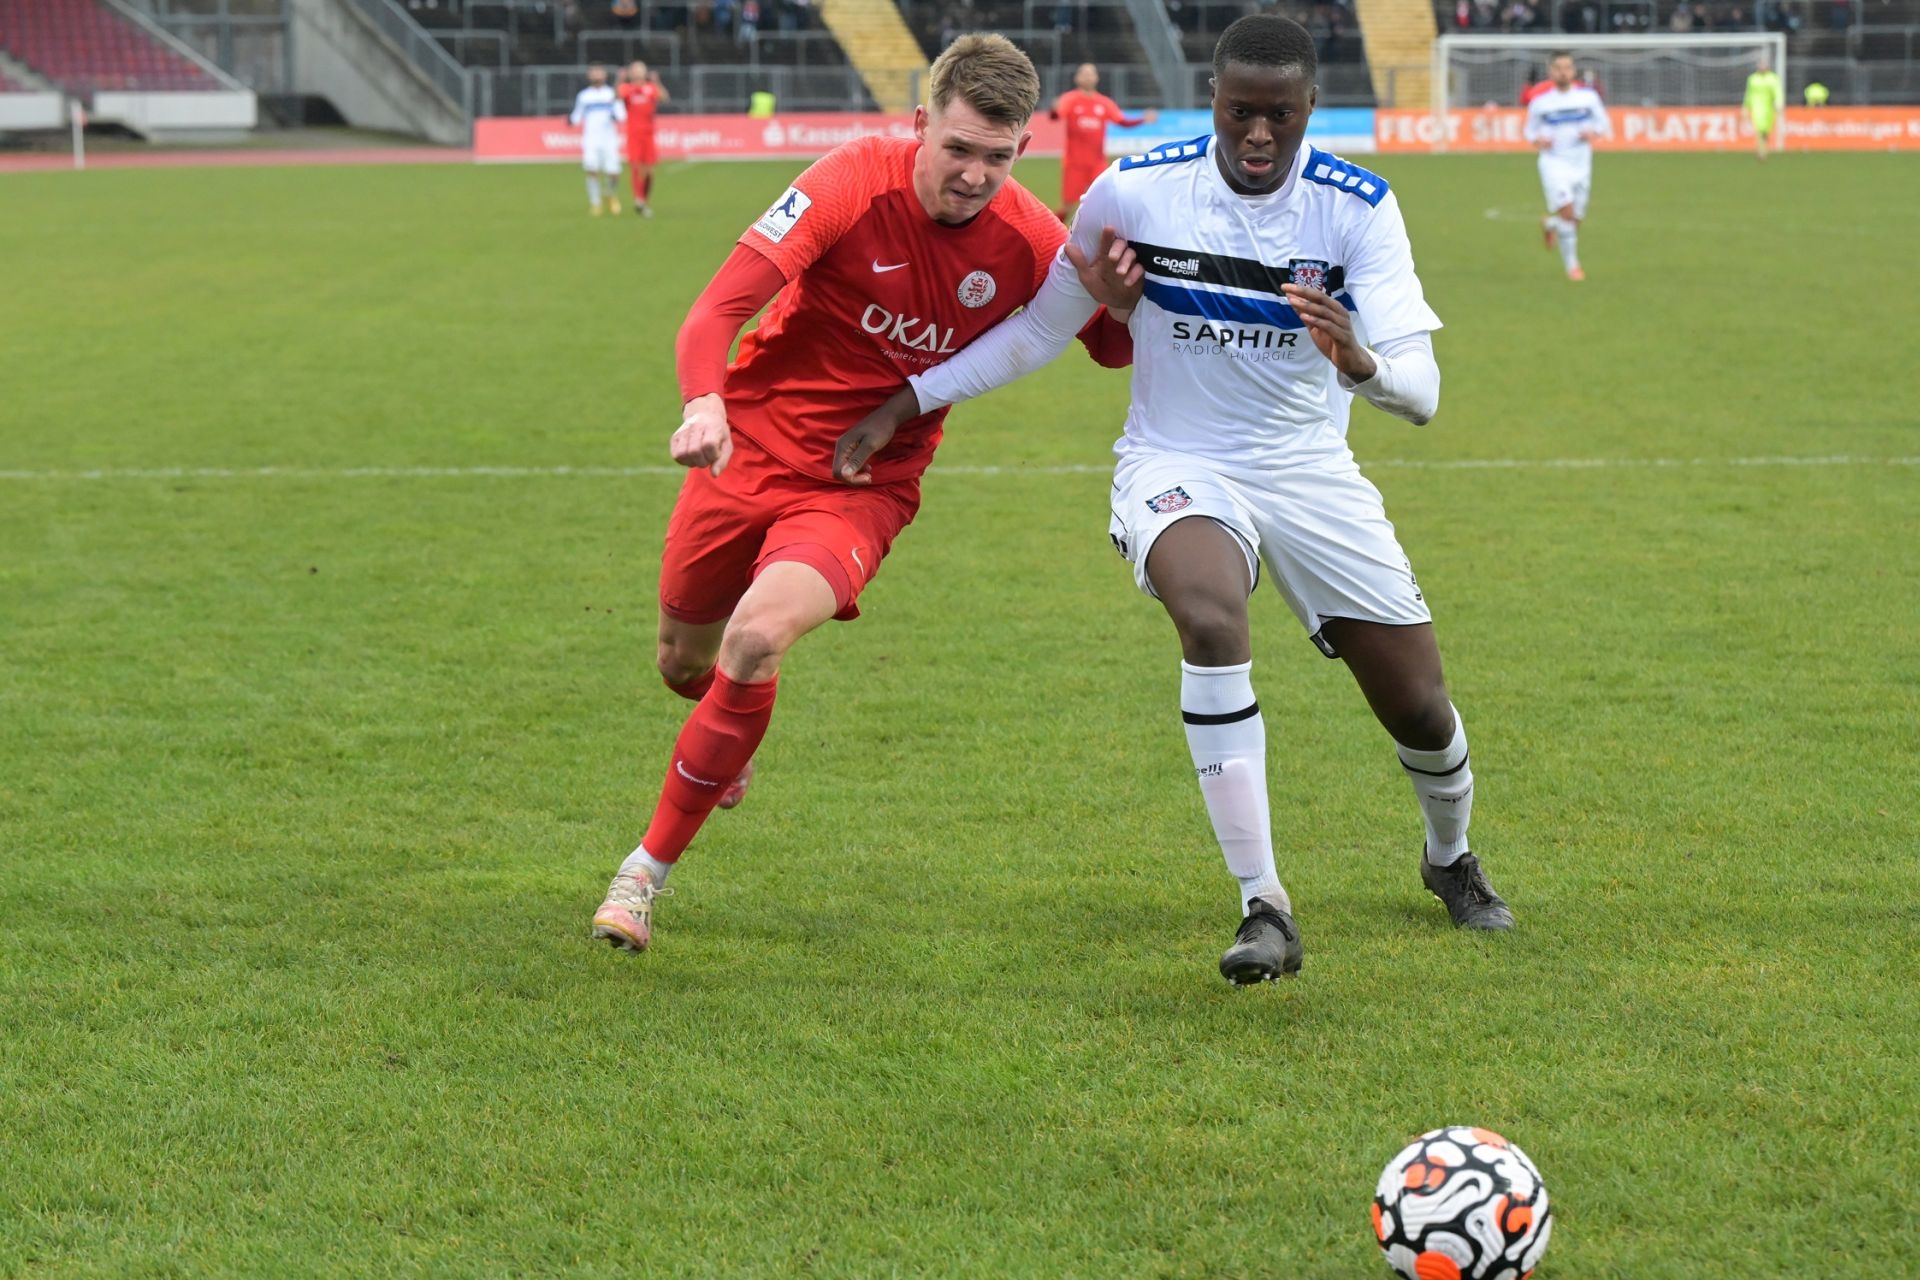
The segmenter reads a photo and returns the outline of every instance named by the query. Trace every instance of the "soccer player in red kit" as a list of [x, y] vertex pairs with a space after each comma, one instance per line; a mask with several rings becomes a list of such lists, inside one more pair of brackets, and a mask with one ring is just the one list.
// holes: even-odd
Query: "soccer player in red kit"
[[[907, 375], [934, 366], [1032, 299], [1067, 234], [1043, 203], [1008, 178], [1039, 97], [1038, 77], [1026, 55], [1000, 35], [970, 34], [956, 39], [930, 69], [930, 105], [915, 109], [915, 139], [867, 138], [844, 144], [814, 164], [746, 231], [683, 325], [675, 348], [684, 419], [669, 443], [675, 460], [690, 468], [668, 525], [662, 562], [657, 666], [670, 688], [697, 703], [674, 744], [658, 805], [639, 846], [624, 860], [593, 920], [593, 935], [638, 951], [650, 942], [652, 904], [674, 865], [713, 809], [737, 804], [771, 716], [781, 660], [799, 638], [830, 620], [857, 617], [856, 599], [920, 504], [920, 479], [940, 439], [944, 410], [916, 417], [871, 461], [871, 485], [851, 486], [834, 479], [833, 454], [840, 436], [889, 397]], [[1128, 331], [1100, 311], [1080, 335], [1100, 363], [1118, 367], [1132, 360]], [[771, 299], [773, 303], [729, 369], [726, 354], [735, 335]], [[1083, 272], [1093, 269], [1076, 248], [1069, 255]]]
[[1128, 129], [1158, 119], [1152, 110], [1140, 116], [1128, 116], [1113, 100], [1097, 92], [1099, 74], [1093, 63], [1083, 63], [1075, 70], [1075, 88], [1059, 97], [1049, 116], [1065, 123], [1060, 219], [1070, 221], [1085, 191], [1107, 166], [1105, 143], [1107, 125], [1112, 122]]
[[657, 107], [672, 100], [657, 72], [651, 72], [644, 62], [634, 61], [618, 91], [626, 110], [627, 152], [633, 188], [635, 213], [643, 217], [652, 217], [650, 198], [657, 157], [655, 118]]

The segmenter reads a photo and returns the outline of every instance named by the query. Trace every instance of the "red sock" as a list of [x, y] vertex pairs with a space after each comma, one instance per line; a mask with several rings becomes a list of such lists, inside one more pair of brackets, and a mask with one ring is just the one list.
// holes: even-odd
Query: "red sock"
[[642, 199], [646, 200], [650, 200], [651, 192], [653, 184], [653, 179], [652, 175], [648, 175], [645, 179]]
[[641, 845], [658, 861], [674, 863], [688, 846], [720, 798], [755, 753], [770, 723], [778, 680], [741, 684], [716, 671], [709, 691], [696, 707], [678, 737], [664, 782], [662, 795]]
[[635, 199], [644, 203], [646, 196], [646, 189], [643, 185], [642, 175], [637, 167], [630, 170], [631, 181]]
[[677, 684], [666, 680], [667, 687], [680, 696], [691, 701], [700, 702], [714, 683], [717, 668], [711, 666], [705, 672], [682, 684]]

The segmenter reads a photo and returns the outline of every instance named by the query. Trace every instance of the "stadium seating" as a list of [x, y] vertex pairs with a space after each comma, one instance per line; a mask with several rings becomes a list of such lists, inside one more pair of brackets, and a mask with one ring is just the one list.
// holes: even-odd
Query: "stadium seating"
[[[908, 22], [930, 56], [960, 30], [999, 30], [1012, 35], [1037, 62], [1048, 95], [1070, 88], [1073, 69], [1082, 62], [1094, 62], [1103, 72], [1102, 88], [1131, 105], [1148, 105], [1159, 93], [1158, 83], [1146, 66], [1149, 60], [1136, 35], [1129, 12], [1121, 0], [975, 0], [971, 5], [956, 5], [944, 0], [897, 0]], [[1283, 0], [1259, 8], [1294, 18], [1313, 31], [1321, 60], [1321, 102], [1326, 105], [1373, 105], [1364, 48], [1350, 0]], [[1201, 103], [1214, 45], [1227, 24], [1255, 9], [1243, 0], [1173, 0], [1167, 9], [1180, 35], [1184, 57], [1193, 70]]]
[[144, 91], [219, 90], [222, 86], [198, 67], [131, 22], [95, 0], [0, 0], [0, 48], [67, 92], [88, 96], [99, 91], [139, 90]]
[[484, 114], [541, 114], [565, 109], [581, 84], [584, 66], [596, 62], [616, 66], [639, 58], [658, 71], [674, 99], [664, 110], [743, 110], [753, 88], [781, 88], [784, 102], [817, 81], [814, 108], [872, 109], [872, 100], [848, 102], [848, 58], [808, 6], [785, 0], [759, 0], [759, 28], [750, 35], [739, 29], [743, 0], [641, 0], [637, 14], [624, 22], [613, 16], [604, 0], [563, 7], [536, 0], [470, 0], [463, 5], [406, 0], [409, 15], [457, 60], [480, 73], [487, 82], [480, 100]]

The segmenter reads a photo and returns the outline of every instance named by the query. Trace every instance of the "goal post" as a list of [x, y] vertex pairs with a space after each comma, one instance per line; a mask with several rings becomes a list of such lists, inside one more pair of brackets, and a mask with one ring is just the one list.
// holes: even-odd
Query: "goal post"
[[1743, 99], [1746, 79], [1762, 57], [1786, 80], [1786, 37], [1781, 33], [1757, 31], [1690, 34], [1586, 35], [1561, 31], [1497, 35], [1453, 34], [1439, 36], [1433, 47], [1432, 100], [1437, 146], [1445, 147], [1448, 110], [1487, 107], [1517, 107], [1522, 89], [1546, 76], [1547, 63], [1554, 52], [1571, 52], [1583, 75], [1592, 74], [1609, 106], [1692, 107], [1738, 105]]

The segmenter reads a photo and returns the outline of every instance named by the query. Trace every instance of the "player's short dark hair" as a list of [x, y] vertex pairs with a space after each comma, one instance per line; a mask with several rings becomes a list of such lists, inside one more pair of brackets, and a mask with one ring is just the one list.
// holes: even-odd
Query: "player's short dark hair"
[[1574, 61], [1574, 56], [1571, 51], [1563, 50], [1551, 52], [1549, 59], [1549, 65], [1558, 60], [1564, 58], [1570, 61]]
[[1305, 27], [1291, 19], [1272, 14], [1252, 14], [1237, 19], [1224, 30], [1215, 47], [1212, 64], [1215, 75], [1221, 74], [1229, 63], [1298, 70], [1311, 80], [1317, 72], [1317, 56], [1312, 37]]

